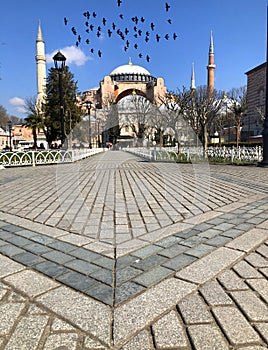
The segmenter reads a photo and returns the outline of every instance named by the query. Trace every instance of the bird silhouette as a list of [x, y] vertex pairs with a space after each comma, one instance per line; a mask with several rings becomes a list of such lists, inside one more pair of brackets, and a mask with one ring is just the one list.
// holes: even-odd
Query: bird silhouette
[[90, 52], [93, 53], [94, 53], [94, 48], [91, 48]]
[[89, 29], [86, 29], [86, 32], [89, 33]]
[[102, 57], [102, 53], [99, 49], [98, 51], [98, 56], [101, 57]]
[[108, 36], [111, 37], [112, 33], [112, 32], [109, 28], [108, 30]]
[[142, 30], [138, 30], [138, 35], [141, 36], [142, 34]]
[[79, 44], [81, 41], [81, 37], [82, 36], [78, 35], [78, 39], [77, 37]]
[[98, 38], [101, 36], [101, 32], [99, 31], [97, 31], [97, 34], [96, 34]]
[[135, 26], [134, 25], [133, 29], [136, 33], [137, 30], [137, 27]]
[[129, 32], [128, 28], [125, 28], [125, 35], [128, 35]]
[[147, 42], [149, 41], [149, 37], [147, 35], [145, 38], [146, 43]]
[[140, 20], [143, 24], [145, 22], [145, 18], [143, 17], [142, 16]]
[[137, 25], [139, 20], [137, 16], [133, 17], [132, 16], [132, 21]]
[[151, 26], [151, 30], [154, 31], [155, 27], [154, 23], [152, 22], [150, 26]]
[[97, 28], [97, 31], [101, 31], [101, 27], [99, 25]]
[[94, 11], [92, 15], [95, 19], [97, 16], [96, 11], [95, 13]]
[[85, 23], [85, 26], [89, 27], [87, 26], [89, 26], [89, 22], [87, 20]]
[[93, 31], [94, 27], [95, 26], [91, 24], [90, 26], [90, 30]]
[[77, 32], [74, 26], [73, 28], [72, 26], [71, 30], [74, 35], [77, 35]]
[[139, 55], [139, 58], [142, 58], [142, 53], [139, 53], [138, 57]]
[[102, 21], [102, 22], [105, 27], [107, 21], [106, 18], [103, 18]]
[[156, 41], [159, 42], [161, 37], [157, 34], [156, 35]]
[[133, 37], [138, 38], [138, 34], [137, 33], [133, 35], [135, 36]]
[[119, 8], [120, 7], [122, 3], [122, 0], [117, 0], [117, 4]]
[[170, 24], [173, 22], [171, 21], [173, 20], [169, 19], [166, 21]]
[[87, 43], [85, 44], [87, 44], [91, 43], [90, 42], [89, 38], [88, 40], [87, 38], [85, 42]]
[[79, 46], [79, 42], [77, 40], [76, 42], [76, 46], [78, 47]]
[[112, 29], [115, 30], [116, 28], [116, 26], [114, 22], [112, 24]]
[[149, 62], [150, 60], [150, 58], [147, 54], [146, 59], [146, 61]]
[[64, 17], [64, 24], [67, 25], [68, 21], [66, 17]]
[[136, 49], [138, 49], [138, 46], [136, 42], [133, 47]]
[[146, 31], [145, 35], [146, 33], [146, 36], [148, 36], [150, 35], [149, 31]]
[[175, 32], [173, 35], [173, 39], [176, 40], [177, 36], [177, 34]]
[[121, 14], [119, 15], [120, 19], [123, 19], [123, 14]]
[[169, 40], [169, 34], [166, 34], [164, 38], [167, 40]]
[[83, 13], [84, 17], [86, 17], [88, 20], [90, 18], [90, 14], [89, 11], [87, 11]]
[[126, 47], [128, 48], [130, 44], [128, 40], [126, 42]]
[[128, 48], [127, 46], [124, 46], [124, 50], [125, 52], [129, 49]]
[[166, 2], [165, 4], [166, 12], [168, 12], [170, 8], [170, 5]]

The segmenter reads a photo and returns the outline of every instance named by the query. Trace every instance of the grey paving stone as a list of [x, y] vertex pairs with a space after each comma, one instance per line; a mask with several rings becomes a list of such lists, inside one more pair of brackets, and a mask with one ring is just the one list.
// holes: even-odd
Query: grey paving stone
[[163, 266], [173, 270], [177, 271], [182, 268], [189, 265], [190, 264], [194, 261], [196, 260], [196, 258], [192, 256], [184, 254], [181, 254], [177, 256], [168, 260], [168, 261], [161, 265], [163, 265]]
[[119, 285], [137, 276], [138, 275], [140, 275], [143, 271], [137, 269], [129, 266], [125, 268], [120, 270], [117, 270], [115, 274], [116, 281], [116, 285]]
[[7, 224], [1, 227], [3, 228], [1, 229], [5, 230], [9, 232], [13, 232], [20, 231], [22, 228], [18, 226], [9, 224]]
[[219, 284], [217, 281], [211, 281], [206, 284], [199, 289], [200, 292], [208, 304], [212, 306], [228, 305], [232, 305], [234, 303], [233, 302], [226, 292], [224, 290]]
[[225, 289], [230, 291], [235, 290], [246, 290], [249, 288], [247, 284], [232, 270], [226, 270], [219, 276], [218, 277], [219, 282], [223, 285]]
[[254, 248], [255, 247], [259, 245], [266, 239], [267, 239], [267, 234], [268, 236], [267, 230], [255, 228], [236, 238], [227, 244], [226, 246], [234, 249], [243, 250], [244, 252], [248, 252]]
[[170, 237], [165, 238], [157, 242], [155, 242], [155, 245], [157, 245], [163, 248], [166, 248], [171, 246], [176, 243], [180, 242], [182, 239], [179, 237], [174, 236], [170, 236]]
[[47, 252], [52, 251], [52, 249], [44, 245], [37, 243], [32, 243], [25, 246], [24, 245], [24, 249], [33, 253], [37, 255], [40, 254], [46, 253]]
[[113, 289], [109, 286], [105, 284], [98, 282], [93, 286], [93, 287], [83, 292], [86, 294], [108, 305], [112, 306], [113, 304]]
[[45, 261], [34, 266], [35, 269], [53, 278], [54, 278], [69, 271], [67, 268], [59, 264], [49, 261]]
[[0, 246], [3, 246], [9, 244], [7, 242], [0, 239]]
[[203, 324], [201, 325], [192, 325], [188, 327], [188, 331], [193, 344], [195, 349], [197, 350], [212, 349], [222, 350], [226, 350], [230, 349], [227, 342], [223, 336], [220, 330], [213, 324]]
[[191, 294], [193, 295], [188, 296], [181, 301], [178, 305], [180, 311], [184, 321], [187, 325], [188, 324], [209, 323], [213, 321], [213, 319], [206, 305], [200, 296], [195, 294]]
[[64, 274], [60, 275], [56, 277], [56, 280], [62, 283], [79, 291], [84, 291], [86, 290], [97, 283], [95, 279], [89, 277], [74, 271], [69, 271]]
[[72, 260], [74, 260], [74, 257], [70, 255], [54, 250], [56, 251], [53, 251], [42, 254], [42, 258], [43, 256], [44, 258], [57, 263], [62, 264], [66, 263]]
[[106, 257], [101, 257], [101, 258], [94, 260], [94, 264], [98, 265], [99, 266], [103, 267], [107, 269], [113, 270], [114, 269], [114, 265], [115, 265], [114, 259], [113, 259]]
[[92, 277], [97, 280], [102, 282], [111, 286], [113, 285], [113, 272], [110, 270], [104, 268], [100, 268], [100, 269], [92, 273], [91, 276]]
[[88, 275], [101, 269], [101, 267], [83, 260], [75, 259], [64, 264], [64, 266], [77, 271], [83, 274]]
[[29, 239], [19, 236], [18, 236], [14, 234], [12, 237], [10, 237], [6, 238], [6, 241], [19, 247], [22, 247], [28, 244], [32, 243]]
[[200, 233], [199, 234], [200, 237], [209, 238], [207, 239], [217, 236], [222, 233], [222, 231], [214, 229], [215, 228], [211, 228], [207, 230]]
[[0, 276], [1, 278], [22, 270], [25, 269], [24, 266], [16, 262], [15, 262], [7, 257], [0, 255]]
[[215, 237], [206, 241], [205, 243], [209, 245], [211, 245], [217, 247], [223, 246], [227, 243], [231, 241], [230, 240], [233, 238], [222, 236], [218, 236], [216, 237]]
[[8, 245], [0, 246], [0, 253], [1, 253], [7, 256], [12, 257], [18, 254], [25, 253], [26, 251], [11, 244], [6, 244]]
[[19, 231], [16, 231], [16, 234], [23, 237], [32, 239], [34, 237], [38, 235], [36, 232], [24, 229], [23, 229]]
[[22, 318], [16, 328], [8, 342], [5, 349], [9, 350], [20, 349], [36, 349], [39, 341], [49, 318], [45, 315], [30, 315], [30, 316]]
[[46, 260], [37, 255], [33, 254], [29, 252], [26, 252], [19, 254], [13, 257], [14, 260], [22, 264], [27, 266], [31, 266], [45, 261]]
[[238, 346], [239, 345], [247, 345], [251, 343], [260, 343], [261, 340], [258, 334], [238, 309], [238, 308], [231, 306], [225, 306], [223, 307], [219, 307], [213, 308], [213, 312], [219, 323], [221, 328], [223, 328], [224, 331], [232, 345]]
[[143, 273], [137, 277], [133, 279], [133, 282], [135, 282], [144, 286], [147, 287], [151, 286], [157, 283], [173, 273], [173, 271], [167, 268], [161, 266], [157, 266], [148, 271]]
[[115, 304], [118, 304], [124, 301], [130, 299], [128, 298], [134, 296], [144, 290], [145, 290], [145, 288], [133, 282], [126, 282], [115, 288]]
[[143, 259], [151, 255], [158, 253], [163, 250], [163, 248], [156, 245], [149, 245], [133, 252], [132, 255], [137, 256], [139, 258]]
[[48, 244], [48, 246], [54, 249], [61, 251], [65, 253], [68, 253], [72, 251], [73, 250], [77, 249], [77, 246], [64, 242], [60, 241], [55, 241], [53, 242]]
[[268, 323], [257, 323], [254, 325], [256, 329], [260, 332], [261, 336], [263, 337], [267, 344], [268, 342]]
[[92, 262], [102, 257], [103, 256], [99, 254], [84, 248], [78, 248], [76, 249], [71, 251], [70, 254], [71, 255], [77, 257], [77, 258], [85, 260], [89, 262]]
[[256, 251], [256, 252], [260, 254], [264, 257], [268, 259], [268, 245], [263, 244], [263, 245], [260, 246]]
[[30, 237], [31, 239], [32, 240], [38, 243], [47, 245], [48, 244], [55, 242], [55, 239], [52, 238], [44, 235], [36, 234], [35, 235]]
[[160, 251], [159, 254], [159, 255], [163, 255], [164, 257], [171, 258], [176, 256], [184, 252], [188, 249], [186, 246], [179, 244], [175, 244], [171, 246]]
[[121, 269], [132, 264], [133, 262], [134, 264], [137, 259], [137, 257], [130, 255], [125, 255], [127, 256], [123, 256], [116, 259], [116, 270]]
[[186, 239], [190, 237], [195, 236], [199, 234], [200, 234], [201, 231], [199, 230], [196, 230], [195, 228], [191, 229], [185, 230], [174, 235], [180, 238]]
[[222, 235], [227, 237], [234, 238], [238, 237], [239, 236], [245, 232], [243, 230], [239, 230], [235, 228], [232, 228], [232, 229], [222, 232]]
[[189, 247], [192, 247], [205, 241], [206, 239], [204, 237], [198, 236], [195, 236], [191, 237], [183, 241], [181, 241], [181, 244], [185, 245]]
[[132, 266], [141, 270], [148, 270], [153, 267], [157, 265], [159, 265], [167, 261], [167, 258], [163, 256], [159, 255], [152, 255], [143, 259], [137, 259], [139, 258], [135, 257], [136, 260], [135, 263], [132, 264]]
[[268, 321], [268, 308], [266, 304], [259, 298], [256, 295], [253, 291], [249, 290], [245, 291], [237, 291], [231, 292], [231, 296], [233, 297], [236, 302], [247, 316], [249, 320], [255, 322], [262, 321]]
[[207, 244], [202, 244], [198, 245], [197, 246], [186, 251], [185, 254], [193, 256], [199, 258], [207, 254], [215, 249], [215, 247]]
[[179, 320], [178, 315], [175, 311], [171, 311], [170, 313], [166, 315], [156, 322], [152, 326], [156, 347], [161, 349], [166, 348], [182, 348], [188, 346], [188, 340], [182, 322]]

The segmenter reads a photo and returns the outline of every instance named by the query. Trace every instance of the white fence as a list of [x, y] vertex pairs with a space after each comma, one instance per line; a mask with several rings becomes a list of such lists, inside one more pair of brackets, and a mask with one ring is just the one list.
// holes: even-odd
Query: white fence
[[[129, 148], [123, 149], [126, 151], [152, 161], [175, 161], [179, 159], [183, 156], [185, 160], [191, 161], [191, 159], [204, 158], [204, 151], [202, 147], [182, 147], [180, 150], [180, 155], [177, 154], [177, 148], [161, 148], [157, 147], [151, 148], [145, 148], [142, 147], [138, 148]], [[256, 147], [210, 147], [206, 152], [208, 159], [221, 159], [228, 160], [232, 162], [237, 161], [248, 161], [257, 162], [262, 160], [262, 155], [263, 151], [261, 145]]]
[[27, 166], [33, 166], [50, 164], [67, 163], [72, 163], [91, 156], [105, 151], [107, 149], [101, 148], [97, 148], [95, 149], [71, 150], [43, 150], [37, 151], [33, 150], [29, 151], [4, 151], [0, 152], [0, 164], [4, 167]]

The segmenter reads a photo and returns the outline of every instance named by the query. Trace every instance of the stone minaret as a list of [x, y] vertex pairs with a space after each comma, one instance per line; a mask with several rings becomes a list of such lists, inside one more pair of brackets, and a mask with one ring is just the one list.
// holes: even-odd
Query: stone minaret
[[195, 90], [196, 89], [195, 80], [195, 74], [194, 67], [194, 63], [192, 63], [192, 67], [191, 78], [191, 90]]
[[211, 31], [210, 39], [209, 54], [209, 58], [207, 67], [208, 73], [207, 87], [208, 91], [208, 96], [212, 98], [214, 97], [214, 85], [215, 79], [214, 77], [215, 73], [215, 69], [216, 67], [214, 61], [214, 51], [213, 36]]
[[41, 28], [40, 20], [39, 19], [38, 26], [38, 31], [36, 41], [36, 55], [35, 60], [36, 58], [37, 78], [37, 103], [36, 101], [37, 108], [40, 108], [44, 99], [46, 92], [46, 62], [45, 49], [45, 45]]

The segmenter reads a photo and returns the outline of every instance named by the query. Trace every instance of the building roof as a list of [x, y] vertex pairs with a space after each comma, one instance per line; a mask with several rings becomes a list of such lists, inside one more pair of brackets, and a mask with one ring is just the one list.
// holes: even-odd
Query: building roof
[[246, 72], [244, 73], [247, 75], [253, 73], [255, 71], [257, 71], [266, 67], [266, 62], [265, 62], [261, 64]]

